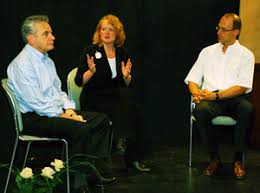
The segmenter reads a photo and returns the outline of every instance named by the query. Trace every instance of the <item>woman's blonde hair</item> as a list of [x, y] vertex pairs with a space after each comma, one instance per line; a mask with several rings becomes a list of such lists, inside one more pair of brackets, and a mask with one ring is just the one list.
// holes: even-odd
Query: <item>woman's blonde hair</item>
[[97, 45], [102, 46], [102, 43], [100, 37], [100, 33], [101, 25], [104, 20], [107, 20], [109, 24], [111, 24], [115, 29], [116, 36], [115, 43], [114, 43], [116, 47], [121, 47], [124, 43], [126, 38], [123, 25], [119, 19], [119, 18], [114, 15], [110, 14], [103, 16], [100, 20], [96, 28], [96, 30], [93, 36], [93, 44], [99, 44]]

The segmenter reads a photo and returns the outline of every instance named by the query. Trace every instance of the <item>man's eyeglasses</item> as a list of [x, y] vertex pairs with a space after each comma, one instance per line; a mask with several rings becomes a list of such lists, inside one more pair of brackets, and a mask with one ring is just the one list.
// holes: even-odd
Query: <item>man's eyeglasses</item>
[[217, 26], [216, 27], [216, 31], [219, 31], [220, 30], [224, 32], [227, 32], [235, 30], [236, 29], [227, 29], [223, 27]]

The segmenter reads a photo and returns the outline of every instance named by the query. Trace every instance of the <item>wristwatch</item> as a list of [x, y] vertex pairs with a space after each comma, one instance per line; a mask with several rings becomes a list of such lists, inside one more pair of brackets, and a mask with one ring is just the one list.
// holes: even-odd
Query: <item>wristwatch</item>
[[216, 93], [215, 91], [216, 97], [216, 98], [214, 99], [219, 100], [219, 96], [218, 91]]

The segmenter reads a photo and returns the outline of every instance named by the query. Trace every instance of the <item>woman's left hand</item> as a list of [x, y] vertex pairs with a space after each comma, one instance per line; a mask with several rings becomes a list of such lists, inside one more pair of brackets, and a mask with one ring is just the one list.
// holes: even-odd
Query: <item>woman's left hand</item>
[[121, 65], [122, 72], [124, 77], [131, 77], [131, 73], [132, 63], [130, 59], [130, 57], [125, 64], [124, 60], [123, 62], [122, 60]]

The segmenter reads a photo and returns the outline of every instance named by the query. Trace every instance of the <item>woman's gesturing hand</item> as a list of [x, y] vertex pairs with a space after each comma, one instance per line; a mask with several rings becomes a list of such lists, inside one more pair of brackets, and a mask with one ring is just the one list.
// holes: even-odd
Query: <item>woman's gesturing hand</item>
[[91, 73], [94, 74], [96, 71], [96, 64], [94, 62], [94, 57], [92, 56], [90, 57], [88, 53], [87, 55], [87, 61], [88, 67]]
[[124, 78], [130, 78], [131, 77], [131, 73], [132, 63], [130, 59], [130, 57], [125, 64], [124, 61], [122, 61], [121, 66], [122, 71]]

